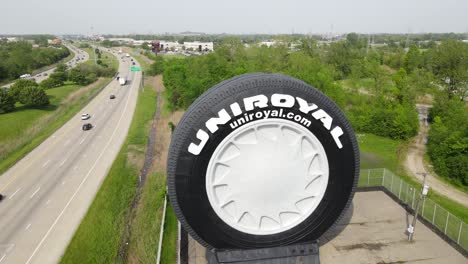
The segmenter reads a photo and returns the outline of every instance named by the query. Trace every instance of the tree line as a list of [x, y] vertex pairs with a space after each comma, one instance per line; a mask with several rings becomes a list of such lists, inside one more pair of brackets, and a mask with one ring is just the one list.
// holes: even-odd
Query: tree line
[[100, 77], [111, 77], [115, 74], [115, 70], [107, 66], [98, 65], [84, 63], [68, 70], [66, 64], [58, 64], [54, 72], [46, 79], [39, 84], [32, 80], [21, 79], [17, 81], [8, 89], [0, 89], [0, 114], [13, 111], [18, 103], [28, 107], [42, 107], [47, 106], [50, 102], [45, 90], [62, 86], [68, 84], [86, 85], [95, 82]]
[[26, 41], [12, 42], [8, 42], [5, 40], [0, 40], [0, 81], [13, 80], [19, 78], [19, 76], [26, 73], [30, 73], [35, 69], [55, 63], [64, 58], [70, 55], [70, 51], [66, 47], [62, 46], [57, 48], [53, 47], [48, 47], [32, 48], [32, 44]]

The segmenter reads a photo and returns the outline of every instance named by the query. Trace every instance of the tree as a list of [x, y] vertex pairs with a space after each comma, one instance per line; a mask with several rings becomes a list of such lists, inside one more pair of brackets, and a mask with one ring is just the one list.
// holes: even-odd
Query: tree
[[405, 69], [401, 68], [393, 77], [393, 80], [397, 89], [396, 96], [397, 99], [400, 104], [407, 103], [412, 103], [413, 101], [413, 94], [409, 85], [407, 73], [406, 73]]
[[27, 87], [37, 87], [38, 85], [35, 81], [31, 80], [23, 79], [21, 79], [17, 81], [9, 88], [9, 93], [13, 98], [16, 101], [20, 101], [20, 94], [23, 89]]
[[414, 70], [421, 67], [422, 61], [422, 57], [418, 47], [416, 45], [412, 45], [409, 49], [404, 59], [403, 66], [405, 68], [406, 72], [410, 73]]
[[4, 89], [0, 89], [0, 114], [6, 113], [11, 111], [14, 109], [15, 105], [15, 101], [13, 97], [9, 94], [9, 92]]
[[39, 85], [40, 87], [44, 89], [48, 89], [58, 87], [63, 85], [64, 83], [63, 81], [57, 78], [54, 78], [50, 77], [42, 81]]
[[79, 68], [73, 68], [73, 69], [69, 71], [69, 75], [68, 76], [69, 80], [77, 84], [82, 85], [88, 84], [85, 74], [81, 72]]
[[461, 100], [467, 95], [468, 89], [467, 87], [468, 83], [468, 44], [454, 40], [444, 40], [435, 50], [433, 56], [433, 65], [432, 65], [434, 74], [438, 77], [442, 84], [447, 87], [447, 92], [449, 97], [452, 98], [454, 94], [457, 94]]
[[55, 71], [56, 72], [66, 72], [67, 68], [67, 67], [64, 63], [61, 63], [57, 64]]
[[49, 104], [49, 99], [43, 89], [42, 89], [38, 87], [25, 87], [22, 91], [21, 89], [20, 98], [20, 102], [28, 106], [37, 107], [44, 106]]

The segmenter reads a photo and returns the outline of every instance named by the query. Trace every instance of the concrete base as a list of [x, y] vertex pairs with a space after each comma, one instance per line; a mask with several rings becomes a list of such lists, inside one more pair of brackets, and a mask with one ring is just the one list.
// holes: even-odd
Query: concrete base
[[317, 242], [311, 242], [309, 243], [285, 246], [280, 247], [256, 249], [240, 250], [210, 251], [206, 252], [208, 264], [268, 264], [292, 264], [299, 263], [318, 264], [320, 263], [319, 254], [319, 248]]

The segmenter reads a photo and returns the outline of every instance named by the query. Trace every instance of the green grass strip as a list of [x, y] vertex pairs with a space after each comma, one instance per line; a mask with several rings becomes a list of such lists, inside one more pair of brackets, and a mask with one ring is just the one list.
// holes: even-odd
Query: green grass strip
[[139, 92], [138, 99], [135, 111], [128, 135], [111, 168], [95, 198], [62, 258], [61, 263], [113, 263], [116, 258], [122, 233], [124, 229], [125, 219], [129, 212], [131, 203], [136, 193], [136, 186], [138, 179], [138, 170], [136, 166], [130, 163], [128, 159], [129, 154], [144, 155], [146, 145], [148, 138], [149, 129], [154, 113], [155, 109], [156, 92], [149, 87], [143, 92]]

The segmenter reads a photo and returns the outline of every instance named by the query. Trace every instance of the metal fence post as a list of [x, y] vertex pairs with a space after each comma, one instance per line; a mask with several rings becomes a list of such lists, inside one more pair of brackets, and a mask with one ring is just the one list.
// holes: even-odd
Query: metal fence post
[[433, 215], [432, 224], [434, 224], [435, 220], [436, 210], [437, 206], [438, 205], [434, 203], [434, 214]]
[[394, 175], [392, 172], [391, 186], [391, 191], [393, 194], [393, 183], [394, 179]]
[[458, 235], [457, 244], [461, 243], [460, 242], [461, 233], [463, 224], [463, 221], [460, 220], [460, 226]]
[[444, 233], [445, 235], [447, 232], [448, 222], [450, 214], [447, 210], [447, 215], [445, 228]]
[[413, 187], [413, 193], [412, 204], [412, 208], [414, 208], [415, 193], [416, 189], [416, 188]]
[[424, 212], [426, 199], [424, 197], [423, 199], [423, 203], [422, 210], [421, 214], [424, 219]]
[[382, 184], [380, 185], [385, 186], [385, 171], [386, 173], [385, 167], [383, 171]]
[[368, 173], [367, 178], [368, 176], [367, 186], [371, 185], [370, 184], [370, 170], [368, 170]]
[[400, 200], [401, 195], [402, 181], [400, 178], [400, 184], [398, 197]]

